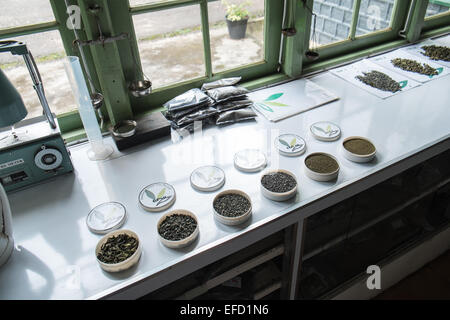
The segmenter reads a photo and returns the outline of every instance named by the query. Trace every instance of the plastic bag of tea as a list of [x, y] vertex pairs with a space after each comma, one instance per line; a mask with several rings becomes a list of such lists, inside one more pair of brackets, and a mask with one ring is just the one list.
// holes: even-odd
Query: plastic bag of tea
[[231, 86], [237, 84], [241, 79], [241, 77], [230, 77], [232, 78], [227, 78], [207, 83], [205, 83], [202, 85], [201, 90], [204, 91], [220, 87], [227, 86]]
[[253, 119], [257, 117], [257, 115], [250, 106], [245, 108], [236, 110], [227, 111], [222, 113], [217, 117], [216, 124], [217, 125], [229, 124], [242, 121], [249, 120]]
[[239, 109], [250, 106], [254, 103], [253, 102], [245, 97], [244, 98], [240, 98], [240, 100], [229, 100], [225, 102], [215, 105], [215, 107], [219, 113], [227, 111]]
[[213, 107], [209, 107], [205, 109], [201, 109], [197, 111], [190, 113], [175, 121], [178, 126], [180, 126], [191, 123], [192, 122], [202, 120], [215, 115], [217, 114], [217, 110]]
[[212, 106], [214, 103], [213, 99], [209, 98], [209, 100], [201, 104], [189, 107], [189, 108], [167, 112], [167, 116], [172, 120], [176, 120], [181, 118], [188, 114], [195, 112], [201, 109], [205, 109]]
[[172, 128], [179, 133], [183, 131], [186, 131], [190, 133], [194, 132], [197, 128], [197, 130], [203, 129], [210, 125], [214, 125], [215, 124], [215, 120], [214, 116], [212, 116], [205, 119], [195, 121], [190, 123], [186, 125], [181, 125], [179, 126], [174, 122], [171, 123]]
[[194, 106], [197, 106], [205, 103], [210, 99], [204, 92], [197, 88], [194, 88], [174, 98], [167, 102], [163, 106], [170, 112], [178, 110], [188, 109]]
[[241, 97], [242, 97], [248, 94], [250, 92], [247, 89], [239, 86], [224, 86], [226, 87], [222, 87], [211, 89], [206, 91], [208, 95], [212, 98], [218, 103], [226, 101], [234, 98]]

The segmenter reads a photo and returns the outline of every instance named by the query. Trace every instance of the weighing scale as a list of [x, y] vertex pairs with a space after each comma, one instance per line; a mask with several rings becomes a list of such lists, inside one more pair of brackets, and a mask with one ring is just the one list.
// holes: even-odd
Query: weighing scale
[[[16, 190], [59, 175], [73, 171], [72, 163], [60, 132], [59, 127], [52, 114], [46, 99], [40, 75], [33, 57], [27, 48], [25, 43], [16, 41], [0, 41], [0, 52], [9, 52], [15, 55], [21, 55], [24, 59], [44, 111], [44, 116], [28, 120], [21, 121], [27, 114], [26, 110], [20, 97], [1, 70], [0, 90], [5, 97], [6, 101], [2, 101], [2, 113], [0, 119], [3, 127], [8, 124], [13, 126], [13, 129], [7, 127], [0, 130], [0, 180], [6, 191]], [[12, 97], [16, 99], [16, 106], [13, 101], [8, 105], [7, 99]]]

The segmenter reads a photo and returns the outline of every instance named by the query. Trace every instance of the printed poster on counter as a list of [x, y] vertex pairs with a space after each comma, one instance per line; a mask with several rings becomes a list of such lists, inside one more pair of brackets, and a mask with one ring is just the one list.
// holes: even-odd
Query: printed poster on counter
[[[403, 75], [404, 76], [423, 83], [439, 78], [448, 74], [450, 69], [433, 61], [429, 61], [423, 57], [417, 56], [412, 55], [402, 48], [397, 50], [380, 55], [369, 59], [371, 61], [381, 66]], [[410, 71], [406, 71], [400, 68], [394, 66], [391, 61], [396, 58], [400, 58], [405, 59], [414, 60], [422, 64], [427, 64], [436, 70], [438, 74], [436, 75], [426, 75]]]
[[266, 118], [271, 121], [276, 122], [323, 105], [339, 99], [339, 97], [311, 81], [306, 79], [302, 79], [269, 88], [256, 91], [249, 94], [249, 98], [254, 102], [253, 107]]
[[[341, 78], [366, 91], [380, 98], [384, 99], [411, 89], [420, 85], [420, 83], [410, 78], [376, 64], [367, 59], [363, 59], [354, 63], [330, 70], [329, 72]], [[387, 75], [400, 84], [401, 91], [394, 92], [381, 90], [368, 85], [356, 78], [357, 77], [374, 70], [381, 72]]]

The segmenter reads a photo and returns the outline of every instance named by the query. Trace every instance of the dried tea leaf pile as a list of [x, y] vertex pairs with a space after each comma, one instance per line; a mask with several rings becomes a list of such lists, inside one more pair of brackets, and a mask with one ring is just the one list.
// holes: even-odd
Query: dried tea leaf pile
[[344, 148], [351, 152], [352, 153], [359, 155], [367, 155], [372, 154], [376, 150], [373, 144], [366, 140], [362, 139], [353, 139], [346, 141], [344, 144]]
[[295, 188], [297, 184], [295, 178], [290, 175], [283, 172], [275, 172], [277, 173], [272, 173], [264, 175], [261, 180], [262, 185], [268, 190], [274, 192], [278, 193], [282, 193], [287, 192]]
[[394, 66], [403, 70], [417, 73], [430, 76], [437, 75], [439, 74], [437, 70], [429, 65], [425, 63], [422, 64], [414, 60], [408, 59], [398, 58], [394, 58], [396, 59], [391, 60], [391, 62]]
[[355, 78], [370, 86], [383, 91], [389, 91], [394, 93], [398, 91], [401, 91], [401, 87], [399, 83], [387, 75], [381, 72], [374, 70], [368, 72], [363, 72], [363, 76], [359, 75]]
[[317, 155], [312, 155], [307, 158], [305, 162], [306, 166], [311, 170], [318, 173], [330, 173], [334, 172], [339, 169], [339, 166], [337, 162], [332, 158], [326, 155], [320, 154], [315, 154]]
[[433, 60], [440, 60], [450, 62], [450, 48], [445, 46], [442, 46], [431, 45], [427, 46], [423, 46], [421, 48], [425, 51], [421, 53]]
[[216, 199], [213, 204], [215, 211], [221, 215], [227, 217], [237, 217], [245, 214], [251, 208], [251, 204], [247, 198], [239, 194], [235, 194], [229, 193], [231, 194], [225, 194], [221, 196]]
[[109, 264], [115, 264], [124, 261], [133, 255], [136, 251], [139, 243], [137, 239], [127, 234], [119, 234], [119, 235], [108, 238], [106, 242], [102, 245], [97, 257], [101, 262]]
[[197, 227], [197, 221], [192, 217], [187, 215], [181, 214], [172, 214], [174, 215], [167, 216], [161, 224], [160, 224], [158, 232], [165, 239], [171, 241], [178, 241], [186, 238], [190, 236], [194, 232]]

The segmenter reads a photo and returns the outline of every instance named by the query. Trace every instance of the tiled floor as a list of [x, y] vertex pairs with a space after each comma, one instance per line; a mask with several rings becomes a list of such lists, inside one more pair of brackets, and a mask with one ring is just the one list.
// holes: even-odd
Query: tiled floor
[[438, 258], [424, 266], [424, 267], [406, 278], [376, 297], [375, 300], [415, 300], [422, 299], [427, 300], [431, 299], [444, 300], [450, 299], [450, 250], [449, 250]]

